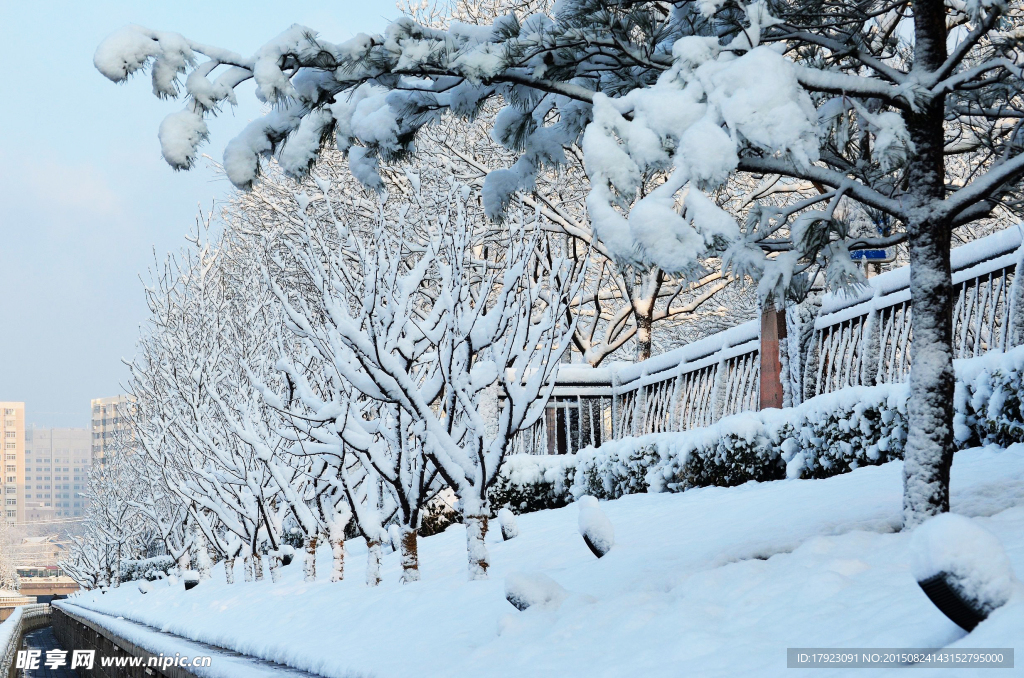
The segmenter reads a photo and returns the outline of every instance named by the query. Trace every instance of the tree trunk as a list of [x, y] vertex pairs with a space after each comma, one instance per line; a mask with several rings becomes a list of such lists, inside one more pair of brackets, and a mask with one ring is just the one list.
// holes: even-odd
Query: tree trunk
[[316, 551], [318, 540], [317, 533], [309, 535], [306, 544], [304, 562], [304, 581], [308, 582], [312, 582], [316, 581]]
[[347, 505], [343, 505], [343, 510], [339, 511], [336, 509], [327, 523], [327, 536], [332, 552], [332, 569], [331, 578], [332, 582], [342, 581], [344, 577], [344, 564], [345, 554], [344, 550], [345, 534], [345, 529], [351, 519], [352, 514]]
[[186, 548], [182, 554], [178, 557], [177, 564], [179, 576], [183, 576], [185, 572], [190, 569], [191, 559], [188, 548]]
[[329, 538], [332, 551], [332, 568], [331, 581], [334, 582], [342, 581], [344, 577], [344, 561], [345, 557], [344, 546], [344, 537], [343, 530], [336, 534], [334, 529], [332, 529]]
[[264, 580], [264, 571], [262, 555], [258, 551], [252, 555], [253, 568], [256, 582]]
[[380, 539], [367, 539], [368, 555], [366, 579], [367, 586], [373, 587], [379, 585], [381, 581], [381, 573], [380, 575], [382, 553]]
[[248, 555], [243, 557], [244, 573], [244, 582], [254, 582], [254, 573], [253, 560], [252, 556]]
[[954, 299], [950, 268], [950, 228], [946, 225], [926, 222], [912, 227], [910, 244], [912, 315], [911, 321], [912, 337], [911, 345], [910, 396], [908, 407], [908, 437], [905, 449], [904, 478], [904, 526], [911, 527], [932, 516], [949, 510], [949, 482], [955, 442], [952, 429], [955, 379], [952, 361], [952, 314]]
[[269, 554], [269, 566], [271, 579], [272, 583], [278, 583], [280, 580], [280, 571], [282, 564], [282, 559], [279, 551], [275, 550]]
[[418, 556], [417, 529], [408, 525], [401, 526], [400, 546], [401, 550], [401, 562], [403, 571], [402, 576], [402, 583], [408, 584], [420, 580], [420, 574], [418, 564]]
[[196, 565], [201, 582], [211, 579], [212, 560], [209, 554], [207, 541], [204, 533], [197, 526], [195, 536], [194, 545], [196, 552]]
[[664, 272], [660, 268], [648, 272], [649, 278], [642, 276], [638, 286], [639, 290], [638, 296], [633, 296], [630, 301], [636, 324], [635, 340], [636, 344], [636, 362], [650, 359], [652, 352], [652, 338], [653, 316], [658, 295], [665, 276]]
[[639, 362], [650, 358], [652, 351], [652, 325], [651, 308], [645, 311], [647, 312], [635, 311], [636, 325], [636, 361]]
[[[908, 405], [908, 436], [905, 452], [904, 475], [904, 527], [913, 527], [929, 517], [949, 510], [949, 480], [954, 448], [953, 426], [954, 376], [952, 361], [952, 314], [954, 301], [950, 261], [951, 226], [936, 215], [936, 209], [945, 197], [943, 97], [937, 97], [904, 115], [914, 147], [907, 178], [910, 191], [906, 198], [912, 318], [910, 397]], [[946, 59], [946, 29], [944, 4], [917, 0], [913, 4], [915, 26], [914, 71], [924, 72], [938, 70]]]
[[234, 584], [234, 574], [235, 558], [225, 558], [225, 575], [226, 583], [230, 585]]
[[464, 515], [466, 527], [469, 580], [483, 580], [488, 578], [487, 572], [489, 565], [485, 539], [488, 527], [488, 517], [485, 506], [479, 513]]

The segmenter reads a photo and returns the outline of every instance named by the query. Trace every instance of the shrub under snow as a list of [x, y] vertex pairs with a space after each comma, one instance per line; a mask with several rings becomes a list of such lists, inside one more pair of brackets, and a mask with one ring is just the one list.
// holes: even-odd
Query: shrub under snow
[[[676, 492], [699, 486], [735, 486], [746, 482], [799, 478], [825, 478], [868, 465], [875, 465], [902, 458], [906, 438], [909, 389], [906, 384], [885, 384], [872, 387], [851, 387], [810, 399], [796, 407], [735, 414], [704, 428], [620, 439], [580, 451], [576, 456], [516, 455], [508, 458], [491, 493], [493, 506], [509, 505], [517, 513], [557, 507], [585, 494], [607, 500], [638, 492]], [[956, 437], [962, 448], [992, 443], [1002, 446], [1024, 441], [1024, 383], [1024, 345], [1005, 353], [994, 352], [978, 358], [957, 361]]]
[[607, 554], [614, 545], [614, 528], [610, 521], [602, 510], [596, 498], [588, 495], [578, 498], [579, 509], [578, 524], [580, 533], [590, 550], [599, 558]]
[[524, 513], [565, 506], [572, 500], [568, 491], [575, 473], [576, 457], [571, 455], [513, 455], [506, 458], [499, 472], [498, 478], [488, 492], [490, 505], [495, 508], [508, 507], [515, 513]]
[[919, 582], [941, 574], [947, 575], [949, 583], [963, 599], [970, 601], [986, 614], [1006, 603], [1018, 584], [1010, 561], [999, 539], [975, 521], [961, 515], [946, 513], [929, 520], [914, 531], [910, 542], [912, 572]]
[[506, 599], [514, 606], [521, 611], [535, 605], [557, 608], [566, 597], [567, 593], [563, 587], [546, 575], [538, 572], [530, 573], [514, 572], [507, 576], [505, 582], [505, 591]]
[[124, 582], [138, 580], [154, 581], [169, 574], [176, 564], [173, 558], [167, 555], [163, 555], [141, 560], [130, 560], [122, 561], [120, 581]]
[[1018, 347], [1006, 353], [992, 353], [970, 360], [957, 361], [956, 368], [959, 379], [956, 396], [956, 412], [954, 420], [954, 432], [962, 448], [986, 444], [994, 444], [1004, 447], [1017, 442], [1024, 442], [1024, 402], [1021, 395], [1024, 390], [1024, 347]]
[[503, 538], [506, 541], [517, 537], [519, 533], [518, 526], [515, 516], [508, 508], [503, 508], [499, 510], [497, 515]]

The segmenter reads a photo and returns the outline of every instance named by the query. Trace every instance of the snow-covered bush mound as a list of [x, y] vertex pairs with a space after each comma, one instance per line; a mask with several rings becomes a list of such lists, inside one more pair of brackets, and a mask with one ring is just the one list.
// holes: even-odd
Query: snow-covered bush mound
[[914, 531], [910, 544], [912, 573], [919, 582], [941, 574], [947, 575], [950, 584], [962, 598], [973, 603], [986, 614], [1007, 603], [1018, 584], [1010, 561], [1003, 546], [997, 537], [974, 520], [961, 515], [946, 513], [929, 520]]
[[507, 541], [518, 536], [519, 533], [518, 526], [514, 513], [507, 508], [502, 508], [497, 515], [503, 539]]
[[545, 574], [537, 572], [533, 573], [514, 572], [508, 575], [505, 580], [505, 597], [514, 606], [521, 611], [535, 605], [556, 608], [567, 597], [567, 592], [562, 586]]
[[[826, 478], [861, 467], [901, 459], [906, 438], [909, 389], [906, 384], [885, 384], [872, 387], [851, 387], [810, 399], [796, 407], [739, 413], [705, 428], [625, 438], [582, 450], [575, 456], [516, 455], [508, 458], [491, 497], [494, 506], [510, 505], [518, 513], [561, 506], [575, 497], [590, 495], [604, 500], [642, 492], [676, 492], [695, 487], [739, 485], [749, 481], [779, 480], [786, 478]], [[994, 352], [978, 358], [957, 361], [956, 436], [962, 448], [991, 442], [1002, 446], [1024, 441], [1024, 405], [1023, 401], [1024, 345], [1005, 353]]]
[[612, 524], [600, 507], [597, 499], [589, 495], [578, 498], [579, 507], [578, 524], [580, 533], [588, 547], [599, 559], [610, 551], [614, 544], [614, 529]]

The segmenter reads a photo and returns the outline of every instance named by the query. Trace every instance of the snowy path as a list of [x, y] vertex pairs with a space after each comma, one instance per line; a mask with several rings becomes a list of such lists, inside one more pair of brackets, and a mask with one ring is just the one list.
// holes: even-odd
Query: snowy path
[[46, 664], [47, 652], [56, 650], [68, 651], [57, 640], [51, 627], [49, 626], [27, 633], [23, 641], [23, 649], [30, 651], [37, 651], [41, 652], [37, 669], [23, 669], [17, 672], [18, 678], [80, 678], [79, 671], [69, 669], [67, 660], [70, 656], [65, 657], [66, 664], [52, 668]]
[[[214, 579], [189, 592], [159, 586], [145, 596], [129, 585], [105, 595], [85, 594], [73, 599], [75, 605], [125, 617], [175, 633], [328, 676], [346, 677], [354, 672], [380, 676], [769, 676], [786, 674], [786, 647], [937, 647], [959, 641], [962, 647], [1024, 646], [1024, 601], [1012, 601], [968, 637], [933, 607], [909, 575], [906, 534], [894, 532], [900, 522], [902, 464], [893, 463], [823, 480], [802, 480], [694, 490], [681, 494], [635, 495], [601, 504], [616, 529], [617, 546], [603, 559], [595, 560], [578, 535], [576, 506], [519, 517], [520, 537], [503, 544], [496, 529], [491, 534], [491, 580], [466, 583], [463, 527], [421, 541], [422, 583], [403, 587], [397, 583], [399, 568], [394, 554], [385, 558], [384, 585], [372, 590], [362, 585], [364, 549], [353, 544], [347, 559], [347, 580], [338, 584], [301, 582], [301, 567], [287, 567], [281, 583], [224, 585], [219, 566]], [[1005, 450], [970, 450], [958, 454], [953, 469], [953, 510], [981, 519], [1006, 545], [1019, 577], [1024, 579], [1024, 444]], [[556, 609], [514, 610], [504, 599], [504, 576], [513, 571], [542, 571], [573, 593]], [[330, 554], [324, 549], [318, 567], [328, 572]]]
[[[116, 635], [155, 655], [173, 656], [177, 654], [188, 658], [211, 657], [210, 667], [191, 667], [187, 670], [201, 678], [319, 678], [313, 674], [241, 654], [224, 648], [189, 640], [131, 621], [82, 608], [64, 601], [56, 604], [69, 613], [109, 630]], [[70, 672], [68, 676], [78, 676], [77, 672]], [[98, 655], [94, 661], [99, 665], [100, 659]], [[53, 636], [48, 626], [46, 630]]]

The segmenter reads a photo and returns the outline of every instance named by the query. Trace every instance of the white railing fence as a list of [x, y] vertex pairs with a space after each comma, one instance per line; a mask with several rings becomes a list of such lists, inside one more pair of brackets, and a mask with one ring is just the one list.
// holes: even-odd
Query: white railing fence
[[[542, 417], [518, 434], [512, 453], [562, 454], [623, 437], [703, 427], [731, 414], [758, 409], [760, 400], [761, 320], [754, 320], [642, 362], [594, 368], [574, 364], [560, 366], [552, 396]], [[909, 270], [904, 267], [871, 278], [865, 288], [852, 295], [824, 295], [813, 323], [813, 335], [800, 356], [782, 356], [784, 364], [800, 365], [799, 369], [786, 369], [788, 399], [794, 402], [849, 386], [902, 382], [909, 372], [911, 336]], [[1024, 281], [1015, 281], [1016, 266], [1024, 254], [1021, 227], [1012, 227], [952, 250], [953, 279], [958, 294], [953, 321], [956, 358], [966, 358], [1024, 343]], [[783, 353], [796, 344], [782, 340]]]

